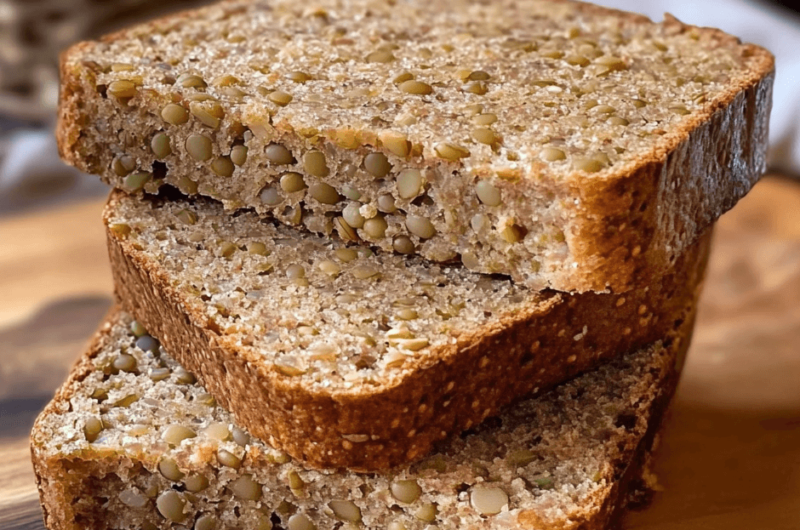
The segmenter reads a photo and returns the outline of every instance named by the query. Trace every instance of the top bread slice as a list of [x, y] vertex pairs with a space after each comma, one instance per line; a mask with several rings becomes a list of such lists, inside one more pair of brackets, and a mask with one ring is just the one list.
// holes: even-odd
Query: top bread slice
[[58, 140], [64, 160], [131, 193], [154, 192], [164, 183], [221, 200], [228, 209], [249, 208], [314, 232], [442, 262], [457, 260], [475, 272], [505, 274], [531, 288], [570, 291], [624, 291], [649, 284], [698, 238], [701, 232], [748, 191], [764, 170], [774, 65], [769, 52], [716, 30], [685, 25], [669, 16], [660, 24], [641, 16], [565, 0], [473, 1], [461, 0], [254, 0], [225, 2], [142, 25], [95, 42], [80, 43], [64, 54]]
[[661, 339], [695, 307], [711, 238], [705, 236], [680, 257], [669, 273], [647, 287], [624, 294], [533, 292], [505, 278], [474, 274], [459, 267], [443, 266], [423, 259], [353, 247], [268, 222], [247, 211], [227, 216], [219, 203], [210, 200], [140, 199], [116, 190], [104, 213], [116, 293], [121, 304], [192, 373], [243, 427], [310, 466], [370, 471], [410, 462], [429, 453], [437, 441], [473, 427], [523, 396], [539, 393], [613, 357]]

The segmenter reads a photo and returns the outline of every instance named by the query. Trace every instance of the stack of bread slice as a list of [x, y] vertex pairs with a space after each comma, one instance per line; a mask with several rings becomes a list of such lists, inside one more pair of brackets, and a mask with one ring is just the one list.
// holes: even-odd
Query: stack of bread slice
[[402, 529], [605, 528], [619, 513], [639, 481], [688, 348], [715, 220], [748, 192], [764, 170], [774, 68], [771, 54], [723, 33], [565, 0], [480, 1], [454, 0], [232, 0], [153, 22], [74, 47], [63, 55], [59, 143], [64, 160], [114, 185], [104, 215], [117, 301], [89, 349], [33, 428], [32, 449], [47, 526], [52, 529]]

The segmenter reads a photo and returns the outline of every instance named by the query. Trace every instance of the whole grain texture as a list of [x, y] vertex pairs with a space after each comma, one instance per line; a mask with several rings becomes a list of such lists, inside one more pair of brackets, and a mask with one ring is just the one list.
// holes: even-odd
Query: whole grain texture
[[[378, 530], [444, 528], [552, 530], [570, 528], [602, 530], [623, 506], [650, 449], [663, 412], [673, 392], [691, 333], [692, 317], [656, 344], [623, 356], [540, 397], [523, 401], [490, 423], [448, 441], [421, 462], [379, 474], [309, 470], [283, 452], [247, 432], [162, 348], [142, 348], [136, 335], [146, 331], [126, 314], [113, 312], [101, 327], [89, 351], [80, 359], [62, 388], [36, 421], [31, 437], [33, 460], [47, 526], [50, 530], [173, 529], [215, 530], [254, 529], [320, 530], [328, 528]], [[120, 357], [125, 357], [126, 368], [117, 367]]]
[[685, 25], [670, 17], [658, 25], [641, 16], [563, 0], [475, 2], [466, 0], [353, 0], [240, 0], [163, 19], [72, 48], [63, 58], [59, 143], [64, 160], [132, 193], [155, 192], [165, 183], [222, 201], [228, 210], [247, 208], [323, 235], [444, 262], [457, 262], [476, 272], [506, 274], [532, 289], [624, 292], [651, 283], [721, 215], [749, 190], [764, 170], [774, 62], [770, 53], [716, 30]]
[[678, 259], [669, 272], [647, 287], [624, 294], [568, 294], [532, 291], [506, 278], [475, 274], [461, 267], [437, 264], [420, 258], [373, 251], [367, 246], [350, 246], [262, 220], [251, 211], [228, 216], [220, 204], [209, 200], [141, 199], [114, 191], [104, 212], [117, 298], [123, 306], [174, 354], [249, 431], [312, 466], [373, 470], [417, 460], [430, 452], [436, 442], [480, 424], [520, 397], [541, 392], [623, 352], [634, 350], [661, 338], [694, 307], [700, 288], [711, 237], [705, 236]]

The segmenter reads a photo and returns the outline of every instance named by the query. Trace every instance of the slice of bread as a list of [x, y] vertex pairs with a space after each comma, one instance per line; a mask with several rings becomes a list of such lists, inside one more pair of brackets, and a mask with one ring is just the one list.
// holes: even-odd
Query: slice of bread
[[440, 265], [423, 259], [353, 247], [263, 220], [250, 211], [228, 216], [217, 201], [155, 198], [142, 199], [117, 191], [111, 194], [104, 216], [117, 297], [121, 304], [165, 345], [249, 431], [312, 466], [374, 471], [424, 457], [437, 441], [479, 424], [519, 397], [539, 393], [618, 354], [643, 347], [664, 336], [696, 303], [707, 258], [710, 236], [705, 236], [676, 262], [671, 271], [649, 287], [619, 295], [588, 293], [577, 295], [531, 291], [505, 278], [474, 274], [459, 266]]
[[287, 530], [340, 529], [392, 530], [455, 529], [599, 530], [606, 527], [616, 510], [624, 506], [627, 494], [637, 477], [674, 389], [693, 326], [692, 315], [662, 342], [620, 357], [537, 398], [521, 402], [495, 420], [442, 444], [436, 452], [418, 463], [379, 474], [308, 470], [275, 448], [247, 433], [174, 359], [125, 314], [112, 312], [70, 377], [35, 423], [31, 437], [32, 454], [47, 527], [51, 530], [161, 529], [182, 528], [225, 530], [282, 528]]
[[641, 16], [563, 0], [442, 1], [414, 0], [252, 0], [229, 2], [163, 19], [72, 48], [63, 56], [59, 143], [64, 160], [132, 193], [155, 192], [163, 183], [223, 201], [228, 209], [249, 208], [314, 232], [442, 262], [457, 260], [475, 272], [505, 274], [533, 289], [621, 292], [650, 284], [722, 214], [749, 190], [764, 170], [774, 62], [769, 52], [716, 30], [685, 25], [670, 17], [658, 25]]

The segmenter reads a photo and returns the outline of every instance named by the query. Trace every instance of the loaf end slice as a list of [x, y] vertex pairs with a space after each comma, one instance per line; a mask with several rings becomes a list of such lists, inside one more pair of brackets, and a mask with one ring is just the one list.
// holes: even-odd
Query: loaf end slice
[[620, 353], [635, 350], [659, 339], [694, 306], [699, 293], [709, 247], [709, 234], [678, 259], [671, 271], [649, 287], [620, 295], [587, 293], [579, 295], [532, 291], [505, 278], [474, 274], [460, 266], [436, 264], [420, 258], [373, 251], [367, 246], [350, 246], [262, 220], [251, 211], [229, 216], [217, 202], [206, 200], [140, 199], [114, 191], [104, 213], [116, 293], [119, 302], [177, 357], [249, 431], [312, 466], [372, 471], [420, 459], [441, 439], [474, 427], [520, 397], [540, 393]]
[[64, 160], [131, 193], [155, 192], [165, 183], [222, 201], [229, 210], [247, 208], [323, 235], [442, 262], [459, 261], [474, 272], [506, 274], [531, 288], [567, 291], [626, 291], [651, 283], [719, 217], [750, 189], [764, 171], [774, 66], [770, 53], [716, 30], [685, 25], [670, 17], [658, 25], [641, 16], [560, 0], [477, 2], [462, 0], [424, 1], [251, 0], [228, 2], [161, 20], [72, 48], [63, 58], [59, 143]]
[[126, 314], [114, 310], [101, 327], [89, 351], [78, 361], [67, 381], [37, 420], [31, 435], [32, 456], [47, 526], [50, 530], [208, 528], [219, 530], [284, 528], [290, 530], [346, 528], [423, 530], [433, 524], [440, 528], [560, 530], [605, 528], [616, 510], [623, 507], [631, 481], [636, 478], [676, 384], [693, 325], [692, 315], [660, 342], [624, 356], [536, 398], [520, 402], [494, 421], [441, 444], [433, 454], [413, 465], [378, 474], [310, 470], [237, 425], [232, 415], [219, 406], [200, 384]]

